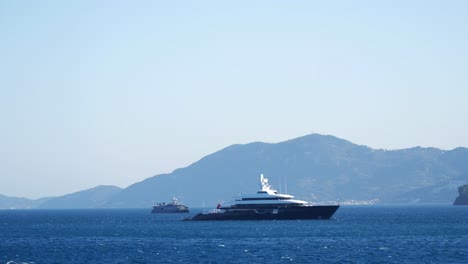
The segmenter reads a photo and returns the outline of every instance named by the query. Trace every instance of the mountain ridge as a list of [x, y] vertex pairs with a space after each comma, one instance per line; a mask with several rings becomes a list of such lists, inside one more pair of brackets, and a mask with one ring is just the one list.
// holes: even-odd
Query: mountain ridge
[[88, 189], [76, 192], [62, 196], [47, 200], [39, 205], [38, 208], [57, 209], [61, 209], [65, 208], [69, 209], [82, 208], [99, 208], [106, 204], [108, 199], [120, 192], [122, 188], [116, 186], [108, 185], [100, 185], [93, 188]]
[[[311, 134], [276, 143], [255, 142], [231, 145], [205, 156], [186, 167], [176, 169], [170, 173], [155, 175], [127, 187], [111, 193], [94, 206], [109, 208], [136, 207], [146, 208], [157, 202], [169, 201], [174, 195], [191, 207], [215, 206], [219, 199], [230, 199], [235, 194], [257, 192], [258, 176], [263, 173], [276, 188], [287, 187], [298, 198], [315, 202], [326, 201], [380, 201], [384, 203], [442, 203], [451, 204], [457, 193], [457, 187], [468, 182], [468, 148], [459, 147], [448, 151], [432, 147], [416, 147], [395, 150], [375, 149], [330, 135]], [[54, 198], [40, 207], [45, 208], [59, 198]]]
[[[369, 200], [378, 199], [388, 203], [428, 202], [445, 203], [450, 203], [451, 190], [445, 190], [456, 186], [459, 182], [467, 180], [468, 170], [463, 170], [464, 180], [455, 179], [461, 175], [449, 176], [449, 182], [442, 182], [444, 195], [440, 197], [434, 194], [433, 199], [416, 197], [400, 197], [387, 193], [379, 195], [375, 192], [382, 189], [386, 186], [362, 186], [358, 183], [348, 184], [347, 188], [332, 188], [334, 183], [344, 185], [351, 183], [357, 179], [374, 181], [378, 178], [389, 183], [394, 183], [390, 190], [396, 194], [406, 193], [411, 194], [417, 193], [417, 190], [430, 187], [435, 188], [437, 175], [430, 175], [432, 166], [438, 173], [444, 170], [429, 161], [438, 159], [448, 151], [432, 148], [415, 147], [409, 149], [395, 150], [373, 149], [363, 145], [357, 145], [345, 140], [333, 136], [313, 134], [277, 143], [254, 142], [245, 144], [234, 144], [208, 155], [186, 167], [175, 170], [171, 173], [150, 177], [143, 182], [131, 185], [128, 194], [139, 189], [140, 202], [146, 199], [149, 204], [149, 200], [144, 193], [149, 189], [153, 190], [153, 198], [161, 195], [172, 196], [167, 192], [158, 189], [158, 185], [176, 186], [175, 179], [180, 178], [187, 180], [187, 185], [196, 186], [193, 175], [211, 175], [203, 179], [199, 178], [200, 182], [214, 181], [214, 186], [230, 185], [241, 193], [256, 191], [256, 177], [261, 173], [271, 178], [282, 178], [280, 174], [301, 176], [296, 181], [296, 186], [289, 190], [297, 191], [302, 198], [345, 201], [350, 199]], [[400, 172], [405, 170], [405, 166], [412, 171], [409, 178], [415, 178], [413, 185], [422, 178], [423, 184], [408, 187], [403, 184], [395, 184], [391, 176], [393, 170]], [[198, 199], [194, 196], [186, 197], [200, 205], [210, 198], [205, 193], [210, 192], [220, 198], [227, 198], [232, 196], [214, 188], [203, 188]], [[319, 181], [306, 173], [315, 172], [328, 177], [328, 181], [323, 178]], [[240, 184], [230, 179], [246, 174], [251, 175]], [[226, 183], [217, 181], [215, 174], [226, 175]], [[356, 171], [352, 177], [346, 176], [348, 169]], [[353, 193], [347, 189], [360, 189], [361, 194]], [[230, 173], [238, 167], [243, 167], [242, 172]], [[305, 190], [315, 195], [309, 195], [297, 186], [302, 185]], [[467, 148], [456, 148], [466, 155]], [[112, 207], [114, 201], [120, 199], [118, 195], [109, 203]], [[255, 167], [245, 165], [252, 161], [256, 162]], [[380, 163], [380, 167], [372, 168], [372, 163]], [[121, 197], [119, 205], [128, 197]], [[352, 168], [346, 167], [346, 163], [352, 163]], [[140, 184], [145, 186], [146, 191], [139, 188]], [[250, 189], [245, 188], [245, 184], [250, 184]], [[334, 190], [339, 194], [333, 198]], [[307, 155], [314, 156], [307, 161]], [[312, 187], [312, 183], [321, 187]], [[214, 198], [209, 203], [215, 203]], [[398, 191], [405, 188], [404, 192]], [[302, 166], [295, 166], [302, 163]]]

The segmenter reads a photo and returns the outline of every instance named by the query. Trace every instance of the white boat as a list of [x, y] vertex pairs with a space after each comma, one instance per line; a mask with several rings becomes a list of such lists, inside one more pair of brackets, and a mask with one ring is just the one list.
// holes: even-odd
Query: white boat
[[159, 203], [153, 206], [152, 214], [153, 213], [188, 213], [189, 211], [188, 207], [179, 203], [176, 197], [173, 197], [172, 202], [167, 204], [165, 203]]
[[304, 219], [329, 219], [336, 211], [340, 205], [312, 205], [306, 201], [294, 199], [294, 196], [287, 194], [282, 194], [273, 189], [266, 178], [262, 174], [260, 177], [260, 185], [261, 189], [254, 194], [238, 197], [231, 203], [223, 206], [219, 205], [216, 209], [208, 213], [201, 213], [196, 215], [191, 218], [183, 219], [186, 220], [200, 221], [203, 220], [281, 220]]

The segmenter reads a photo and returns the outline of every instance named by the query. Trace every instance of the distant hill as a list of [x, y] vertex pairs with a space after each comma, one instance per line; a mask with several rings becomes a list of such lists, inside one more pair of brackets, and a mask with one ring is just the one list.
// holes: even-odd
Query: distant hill
[[277, 190], [295, 195], [297, 198], [314, 202], [332, 201], [346, 203], [377, 201], [384, 203], [436, 203], [451, 204], [457, 195], [457, 187], [468, 182], [468, 148], [457, 148], [449, 151], [432, 148], [417, 147], [399, 150], [374, 149], [331, 136], [316, 134], [312, 134], [279, 143], [267, 143], [257, 142], [240, 145], [233, 145], [207, 156], [185, 168], [178, 169], [171, 173], [153, 176], [123, 189], [113, 186], [99, 186], [95, 188], [59, 197], [48, 199], [36, 205], [40, 208], [149, 208], [157, 202], [169, 202], [173, 196], [177, 196], [182, 203], [192, 207], [213, 207], [221, 200], [230, 201], [235, 195], [256, 192], [259, 186], [259, 175], [263, 173]]
[[110, 198], [119, 193], [122, 189], [118, 187], [114, 186], [96, 186], [98, 187], [77, 192], [63, 196], [50, 199], [43, 203], [38, 206], [38, 208], [57, 209], [89, 208], [100, 208], [104, 206]]
[[456, 198], [458, 186], [468, 181], [468, 148], [459, 148], [449, 151], [432, 148], [424, 148], [418, 147], [399, 150], [390, 150], [374, 149], [331, 136], [312, 134], [306, 136], [274, 144], [257, 142], [243, 145], [233, 145], [207, 156], [185, 168], [178, 169], [171, 173], [154, 176], [126, 188], [109, 200], [105, 207], [149, 207], [157, 201], [167, 201], [174, 195], [180, 197], [186, 205], [198, 207], [204, 206], [213, 207], [220, 199], [231, 200], [234, 195], [241, 193], [250, 193], [258, 190], [258, 178], [261, 173], [268, 177], [275, 188], [285, 190], [299, 198], [311, 201], [339, 201], [358, 200], [365, 201], [377, 199], [384, 203], [441, 203], [450, 204]]
[[12, 197], [5, 196], [0, 194], [0, 209], [25, 209], [36, 208], [41, 204], [52, 198], [43, 198], [35, 200], [31, 199], [24, 198]]

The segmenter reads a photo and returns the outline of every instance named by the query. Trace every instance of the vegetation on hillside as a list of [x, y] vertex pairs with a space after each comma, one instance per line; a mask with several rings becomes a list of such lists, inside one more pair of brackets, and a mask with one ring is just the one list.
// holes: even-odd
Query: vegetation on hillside
[[465, 184], [465, 185], [458, 187], [458, 191], [460, 195], [468, 195], [468, 184]]

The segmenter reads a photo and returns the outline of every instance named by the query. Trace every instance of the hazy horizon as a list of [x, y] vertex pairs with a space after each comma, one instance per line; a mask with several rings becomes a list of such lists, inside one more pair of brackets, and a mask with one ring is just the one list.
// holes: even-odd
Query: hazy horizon
[[46, 1], [35, 2], [9, 1], [0, 3], [0, 32], [3, 37], [0, 43], [0, 116], [2, 120], [0, 136], [0, 195], [33, 198], [62, 195], [102, 185], [125, 187], [149, 177], [187, 166], [205, 156], [230, 145], [258, 141], [275, 143], [314, 133], [334, 136], [376, 149], [401, 149], [419, 146], [449, 150], [458, 147], [468, 147], [468, 100], [467, 1], [347, 1], [321, 2], [317, 1], [153, 2], [80, 1], [76, 2]]

